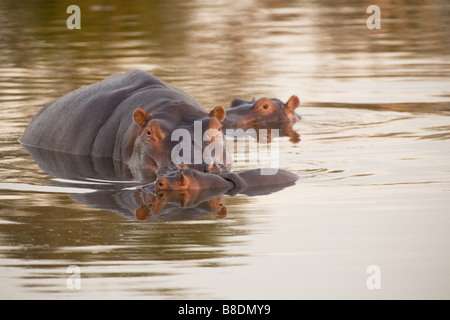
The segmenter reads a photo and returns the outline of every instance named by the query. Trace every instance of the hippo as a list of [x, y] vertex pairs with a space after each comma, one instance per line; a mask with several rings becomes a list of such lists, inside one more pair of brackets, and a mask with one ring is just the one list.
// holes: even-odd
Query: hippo
[[292, 125], [301, 119], [294, 110], [300, 105], [300, 100], [296, 95], [292, 95], [286, 103], [284, 103], [278, 99], [273, 99], [263, 98], [256, 100], [248, 101], [236, 98], [232, 101], [229, 109], [227, 109], [225, 119], [222, 123], [225, 128], [236, 128], [255, 127], [264, 128], [283, 125]]
[[271, 193], [292, 185], [298, 180], [298, 176], [290, 172], [283, 170], [277, 170], [276, 174], [268, 175], [261, 174], [261, 169], [253, 169], [238, 173], [233, 173], [229, 172], [214, 174], [202, 172], [185, 167], [182, 167], [177, 170], [161, 176], [153, 183], [142, 187], [145, 190], [149, 190], [155, 193], [162, 191], [178, 191], [206, 190], [209, 192], [216, 192], [232, 196], [237, 194], [256, 195]]
[[[113, 159], [127, 164], [132, 170], [156, 172], [163, 168], [170, 168], [173, 164], [170, 152], [178, 142], [171, 140], [171, 133], [178, 128], [183, 128], [189, 132], [193, 131], [194, 120], [202, 123], [202, 134], [210, 129], [216, 136], [210, 136], [210, 141], [202, 142], [202, 151], [213, 141], [225, 141], [220, 131], [226, 112], [222, 106], [217, 106], [209, 113], [192, 97], [183, 91], [158, 79], [147, 72], [140, 70], [134, 70], [126, 73], [113, 75], [97, 83], [82, 87], [57, 99], [43, 107], [34, 117], [20, 139], [24, 146], [39, 148], [70, 154]], [[224, 157], [217, 157], [215, 167], [220, 167], [222, 171], [228, 171], [229, 165], [224, 161]], [[190, 167], [203, 171], [212, 164], [201, 162]]]

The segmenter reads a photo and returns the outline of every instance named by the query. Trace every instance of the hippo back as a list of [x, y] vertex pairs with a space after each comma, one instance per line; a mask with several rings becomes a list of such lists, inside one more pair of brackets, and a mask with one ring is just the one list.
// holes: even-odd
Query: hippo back
[[41, 109], [35, 116], [19, 141], [24, 145], [80, 155], [91, 155], [103, 157], [113, 157], [115, 145], [121, 144], [115, 141], [123, 136], [119, 128], [126, 128], [133, 125], [132, 115], [135, 109], [141, 107], [149, 111], [168, 101], [182, 101], [196, 109], [204, 108], [193, 98], [183, 91], [161, 81], [149, 73], [139, 70], [134, 70], [126, 73], [113, 75], [100, 82], [82, 87], [50, 103]]

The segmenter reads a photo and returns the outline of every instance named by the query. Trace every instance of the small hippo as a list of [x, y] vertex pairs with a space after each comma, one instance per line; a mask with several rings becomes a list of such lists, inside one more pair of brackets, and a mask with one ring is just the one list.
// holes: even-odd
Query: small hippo
[[160, 177], [152, 184], [142, 187], [145, 191], [147, 189], [153, 192], [164, 191], [174, 191], [201, 190], [205, 189], [212, 190], [217, 193], [227, 194], [232, 196], [237, 194], [258, 195], [271, 193], [292, 185], [298, 180], [298, 176], [290, 172], [279, 169], [275, 175], [262, 175], [260, 169], [249, 170], [239, 173], [225, 173], [213, 174], [201, 172], [187, 168], [181, 168], [176, 171], [167, 174]]
[[[201, 121], [203, 134], [209, 129], [213, 132], [217, 132], [218, 136], [203, 142], [202, 150], [215, 140], [223, 139], [220, 128], [226, 113], [222, 106], [216, 107], [209, 113], [193, 98], [182, 90], [163, 82], [147, 72], [140, 70], [134, 70], [126, 73], [113, 75], [100, 82], [82, 87], [44, 106], [35, 116], [19, 141], [22, 145], [72, 154], [115, 159], [127, 164], [131, 169], [155, 172], [162, 168], [167, 168], [173, 165], [171, 151], [178, 141], [171, 141], [171, 133], [179, 127], [193, 132], [194, 121]], [[222, 157], [217, 157], [217, 165], [227, 172], [228, 168]], [[203, 170], [207, 165], [200, 162], [192, 168]]]
[[256, 101], [247, 101], [240, 99], [234, 99], [231, 104], [230, 108], [227, 110], [225, 119], [222, 123], [225, 128], [244, 128], [249, 126], [262, 128], [267, 127], [279, 127], [280, 125], [293, 124], [300, 120], [300, 116], [296, 114], [295, 109], [300, 105], [300, 101], [297, 96], [293, 95], [285, 104], [281, 101], [277, 99], [262, 98]]

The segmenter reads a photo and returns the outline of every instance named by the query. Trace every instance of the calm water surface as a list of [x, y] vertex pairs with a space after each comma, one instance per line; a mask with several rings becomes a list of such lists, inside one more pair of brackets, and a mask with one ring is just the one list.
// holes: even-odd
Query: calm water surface
[[[368, 30], [366, 9], [372, 2], [358, 1], [207, 1], [75, 1], [82, 9], [82, 30], [66, 29], [66, 4], [58, 2], [1, 0], [0, 13], [0, 298], [51, 299], [105, 298], [272, 299], [333, 298], [391, 299], [396, 298], [450, 298], [450, 16], [450, 6], [444, 1], [380, 1], [382, 30]], [[287, 137], [279, 138], [281, 167], [300, 175], [297, 185], [269, 195], [223, 197], [228, 216], [220, 218], [206, 210], [144, 221], [136, 220], [136, 181], [78, 180], [54, 176], [39, 166], [17, 141], [33, 116], [43, 105], [77, 88], [130, 69], [144, 69], [191, 94], [209, 109], [219, 104], [227, 106], [234, 97], [249, 99], [267, 96], [286, 100], [295, 93], [303, 100], [298, 112], [303, 118], [294, 128], [302, 137], [296, 144]], [[375, 265], [381, 270], [381, 290], [369, 290], [367, 267]], [[81, 269], [81, 288], [74, 290], [67, 288], [68, 267], [74, 265]], [[238, 165], [234, 170], [244, 170], [255, 165]]]

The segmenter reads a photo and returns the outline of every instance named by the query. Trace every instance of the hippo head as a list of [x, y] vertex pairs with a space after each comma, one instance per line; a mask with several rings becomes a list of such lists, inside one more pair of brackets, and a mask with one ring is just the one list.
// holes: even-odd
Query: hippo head
[[130, 162], [130, 166], [144, 170], [155, 171], [162, 166], [165, 166], [169, 163], [170, 155], [165, 148], [168, 132], [163, 123], [155, 119], [151, 119], [149, 114], [142, 109], [136, 109], [133, 116], [133, 121], [141, 127], [140, 133], [136, 139]]
[[277, 99], [262, 98], [256, 101], [247, 101], [239, 99], [235, 99], [232, 101], [230, 109], [227, 110], [227, 117], [224, 125], [228, 127], [264, 126], [274, 124], [293, 124], [301, 118], [295, 113], [295, 109], [300, 105], [300, 99], [294, 95], [285, 103]]
[[[172, 138], [180, 142], [173, 150], [172, 158], [178, 165], [187, 164], [189, 168], [211, 173], [228, 172], [230, 164], [227, 154], [225, 136], [223, 131], [221, 122], [225, 119], [225, 109], [219, 105], [211, 111], [208, 116], [202, 118], [183, 126], [178, 127], [182, 130], [183, 136], [172, 135]], [[178, 160], [174, 159], [174, 155], [183, 158]], [[183, 146], [183, 150], [178, 149]]]
[[[194, 169], [202, 171], [208, 171], [215, 170], [220, 167], [220, 171], [227, 171], [228, 166], [225, 164], [224, 157], [226, 150], [220, 122], [225, 118], [225, 108], [218, 106], [208, 114], [205, 114], [193, 121], [190, 118], [187, 123], [180, 122], [175, 125], [167, 119], [153, 119], [151, 115], [144, 110], [139, 108], [135, 110], [133, 117], [134, 122], [141, 127], [137, 138], [136, 138], [134, 147], [130, 161], [130, 166], [144, 170], [148, 170], [161, 173], [169, 172], [177, 169], [179, 165], [183, 163]], [[222, 143], [223, 149], [222, 157], [212, 152], [213, 158], [204, 159], [204, 154], [210, 154], [208, 149], [212, 144], [218, 145]], [[182, 161], [178, 161], [178, 157], [173, 155], [185, 155]], [[194, 159], [195, 153], [195, 149], [200, 156]]]

